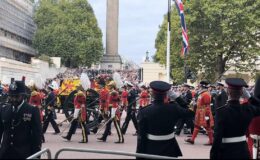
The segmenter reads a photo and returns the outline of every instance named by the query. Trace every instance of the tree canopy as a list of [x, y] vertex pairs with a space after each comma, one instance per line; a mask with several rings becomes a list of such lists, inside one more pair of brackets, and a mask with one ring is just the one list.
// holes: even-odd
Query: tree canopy
[[68, 67], [90, 66], [94, 63], [99, 63], [102, 55], [103, 55], [102, 32], [98, 26], [97, 21], [92, 8], [87, 0], [41, 0], [34, 17], [35, 22], [37, 25], [37, 30], [34, 37], [33, 42], [34, 47], [38, 50], [40, 54], [44, 54], [50, 56], [57, 56], [62, 58], [62, 64]]
[[[180, 20], [176, 7], [174, 5], [171, 14], [171, 64], [173, 80], [178, 83], [184, 82], [184, 59], [186, 60], [187, 66], [194, 74], [200, 73], [200, 79], [207, 79], [212, 82], [218, 78], [232, 66], [238, 71], [248, 71], [255, 74], [255, 65], [256, 56], [260, 54], [259, 46], [260, 30], [259, 28], [260, 24], [260, 1], [254, 0], [231, 0], [227, 2], [223, 0], [215, 1], [201, 0], [197, 1], [187, 1], [184, 5], [185, 11], [186, 25], [188, 30], [189, 42], [190, 46], [188, 56], [182, 57], [180, 53], [181, 52], [182, 42]], [[167, 18], [166, 15], [157, 35], [155, 46], [157, 50], [154, 59], [163, 64], [167, 63], [166, 62]]]

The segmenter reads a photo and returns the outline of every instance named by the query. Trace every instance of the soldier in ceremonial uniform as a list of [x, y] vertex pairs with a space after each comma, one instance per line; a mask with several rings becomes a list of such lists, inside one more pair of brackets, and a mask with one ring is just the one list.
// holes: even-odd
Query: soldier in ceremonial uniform
[[197, 136], [199, 132], [201, 126], [205, 128], [207, 131], [209, 139], [208, 143], [204, 144], [207, 145], [212, 145], [213, 141], [213, 132], [212, 128], [214, 125], [214, 121], [210, 106], [211, 102], [211, 96], [207, 89], [209, 83], [205, 81], [201, 81], [200, 84], [201, 92], [200, 90], [199, 96], [197, 101], [197, 105], [195, 118], [194, 129], [192, 136], [193, 137], [185, 140], [185, 141], [191, 144], [194, 144], [195, 139]]
[[259, 126], [260, 122], [260, 116], [259, 116], [255, 118], [251, 121], [251, 122], [248, 129], [248, 135], [249, 133], [248, 140], [248, 145], [250, 153], [250, 158], [255, 159], [260, 159], [260, 124]]
[[39, 110], [41, 121], [42, 123], [43, 121], [43, 115], [41, 110], [42, 108], [42, 98], [39, 92], [35, 91], [34, 90], [31, 94], [31, 96], [29, 100], [29, 104], [33, 106], [38, 108]]
[[57, 125], [57, 124], [54, 119], [54, 115], [55, 109], [54, 111], [55, 100], [56, 98], [54, 92], [54, 87], [51, 85], [48, 86], [49, 90], [49, 93], [45, 101], [45, 105], [48, 105], [44, 108], [45, 110], [45, 117], [43, 125], [43, 133], [45, 133], [48, 127], [48, 126], [50, 122], [53, 128], [54, 128], [55, 132], [54, 134], [56, 134], [60, 133], [60, 131]]
[[12, 81], [9, 91], [9, 100], [10, 104], [5, 104], [2, 106], [0, 106], [0, 149], [0, 159], [25, 159], [35, 153], [41, 150], [41, 140], [42, 130], [39, 111], [38, 109], [34, 107], [29, 105], [24, 99], [25, 93], [25, 85], [23, 81]]
[[[242, 87], [248, 87], [246, 83], [243, 79], [237, 78], [227, 78], [226, 82], [228, 86], [228, 92], [229, 100], [227, 104], [221, 107], [216, 110], [216, 120], [214, 132], [214, 141], [213, 145], [211, 149], [210, 156], [211, 159], [250, 159], [250, 156], [246, 140], [246, 133], [249, 125], [252, 119], [257, 116], [260, 116], [260, 108], [259, 101], [256, 100], [260, 97], [255, 98], [250, 96], [250, 94]], [[242, 95], [248, 95], [245, 97], [251, 97], [249, 99], [250, 104], [246, 104], [242, 105], [240, 104], [239, 100]], [[260, 86], [256, 86], [255, 90], [260, 90]]]
[[217, 93], [215, 105], [216, 105], [216, 109], [223, 106], [227, 103], [228, 97], [226, 92], [224, 88], [224, 84], [219, 82], [217, 84], [217, 88], [218, 92]]
[[[42, 100], [43, 98], [41, 94], [35, 90], [35, 92], [34, 90], [31, 94], [31, 96], [29, 100], [29, 104], [35, 107], [39, 110], [41, 121], [41, 123], [43, 123], [43, 119], [42, 106]], [[42, 141], [44, 144], [45, 140], [44, 135], [42, 133]]]
[[[99, 109], [101, 113], [101, 114], [98, 118], [98, 122], [101, 123], [103, 119], [108, 119], [109, 105], [109, 101], [108, 103], [109, 97], [109, 90], [105, 87], [105, 83], [101, 84], [98, 85], [102, 88], [99, 91], [99, 96], [100, 94], [99, 101]], [[98, 129], [98, 126], [96, 127], [92, 130], [93, 133], [97, 133]]]
[[[190, 129], [191, 131], [190, 133], [194, 132], [193, 131], [193, 122], [191, 118], [187, 118], [189, 119], [181, 119], [178, 121], [176, 130], [175, 135], [180, 135], [182, 129], [183, 129], [185, 122], [187, 126], [187, 128], [184, 128], [184, 133], [186, 134], [188, 133], [187, 129]], [[183, 107], [188, 107], [192, 100], [192, 94], [190, 90], [190, 86], [188, 84], [184, 84], [183, 87], [183, 91], [182, 96], [181, 94], [183, 101], [187, 104], [183, 105], [181, 106]]]
[[182, 108], [175, 102], [168, 103], [164, 103], [164, 100], [167, 95], [167, 93], [171, 87], [168, 83], [161, 81], [154, 81], [149, 84], [152, 90], [152, 95], [154, 99], [151, 105], [140, 109], [138, 116], [138, 126], [139, 128], [137, 146], [137, 153], [151, 154], [156, 155], [175, 157], [182, 156], [182, 153], [177, 142], [175, 138], [174, 129], [175, 124], [177, 123], [178, 119], [186, 117], [191, 117], [194, 115], [193, 111], [186, 109]]
[[74, 114], [73, 119], [71, 123], [71, 126], [67, 135], [68, 136], [62, 137], [67, 140], [70, 141], [73, 133], [76, 129], [78, 125], [78, 122], [80, 122], [80, 124], [82, 131], [82, 140], [78, 143], [87, 143], [88, 141], [88, 137], [86, 123], [86, 115], [87, 117], [86, 108], [86, 98], [85, 94], [81, 91], [78, 91], [74, 99], [74, 105], [75, 109], [74, 110]]
[[117, 143], [124, 143], [124, 138], [120, 128], [120, 123], [119, 125], [120, 118], [118, 113], [117, 115], [119, 108], [119, 100], [120, 102], [119, 94], [116, 90], [115, 84], [111, 83], [107, 86], [109, 86], [111, 91], [110, 90], [109, 98], [110, 112], [110, 114], [111, 112], [109, 121], [106, 125], [106, 128], [104, 133], [102, 137], [97, 139], [100, 141], [101, 141], [105, 142], [109, 133], [111, 129], [111, 125], [113, 121], [116, 129], [118, 137], [118, 141], [114, 142]]
[[136, 101], [136, 92], [133, 87], [133, 84], [132, 84], [128, 82], [127, 84], [128, 90], [128, 101], [129, 105], [127, 107], [127, 114], [125, 119], [125, 123], [124, 121], [122, 128], [122, 133], [125, 134], [127, 130], [130, 120], [132, 120], [133, 123], [136, 130], [136, 132], [138, 132], [137, 123], [136, 114], [135, 110], [136, 112], [135, 104], [134, 104]]
[[141, 87], [140, 99], [139, 102], [140, 108], [146, 107], [149, 103], [149, 99], [148, 101], [149, 95], [145, 86], [143, 84]]
[[123, 108], [124, 108], [125, 110], [128, 105], [128, 98], [127, 100], [128, 96], [127, 86], [124, 85], [122, 88], [123, 88], [123, 90], [121, 94], [121, 100]]

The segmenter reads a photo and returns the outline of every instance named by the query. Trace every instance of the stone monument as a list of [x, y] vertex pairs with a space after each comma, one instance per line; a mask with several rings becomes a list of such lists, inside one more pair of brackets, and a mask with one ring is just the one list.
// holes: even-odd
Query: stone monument
[[106, 27], [106, 52], [102, 58], [101, 63], [101, 69], [121, 69], [122, 63], [122, 61], [120, 56], [118, 53], [118, 31], [119, 7], [119, 0], [107, 0], [107, 8]]

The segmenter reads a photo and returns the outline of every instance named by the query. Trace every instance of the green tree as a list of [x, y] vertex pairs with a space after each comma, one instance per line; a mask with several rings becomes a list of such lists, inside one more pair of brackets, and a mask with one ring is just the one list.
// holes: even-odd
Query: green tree
[[[217, 1], [200, 0], [194, 1], [189, 1], [185, 3], [185, 13], [186, 23], [188, 30], [190, 49], [189, 54], [186, 58], [187, 65], [196, 75], [199, 71], [202, 79], [207, 79], [213, 82], [232, 66], [236, 68], [238, 72], [243, 71], [247, 71], [254, 72], [255, 67], [253, 67], [256, 56], [260, 54], [259, 48], [260, 28], [260, 10], [260, 1], [252, 0], [231, 0], [227, 2], [223, 0]], [[173, 9], [171, 19], [171, 26], [172, 30], [171, 35], [171, 61], [172, 73], [175, 81], [183, 82], [184, 72], [184, 58], [180, 56], [182, 44], [181, 30], [179, 17], [176, 9]], [[166, 26], [167, 26], [166, 17], [164, 17], [164, 20], [156, 39], [156, 46], [157, 51], [154, 59], [163, 64], [166, 63]]]
[[101, 30], [98, 26], [93, 10], [88, 1], [84, 0], [41, 0], [39, 6], [36, 11], [34, 19], [38, 27], [36, 33], [34, 37], [33, 42], [34, 47], [38, 50], [40, 54], [44, 54], [50, 56], [58, 56], [62, 58], [62, 64], [68, 67], [90, 66], [94, 63], [99, 63], [103, 53], [102, 34]]

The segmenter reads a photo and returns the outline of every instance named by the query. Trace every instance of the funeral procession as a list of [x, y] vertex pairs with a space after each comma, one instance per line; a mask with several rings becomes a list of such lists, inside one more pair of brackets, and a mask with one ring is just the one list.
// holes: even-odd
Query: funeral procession
[[260, 159], [260, 1], [252, 0], [211, 1], [207, 0], [104, 0], [0, 0], [0, 159], [244, 159]]

